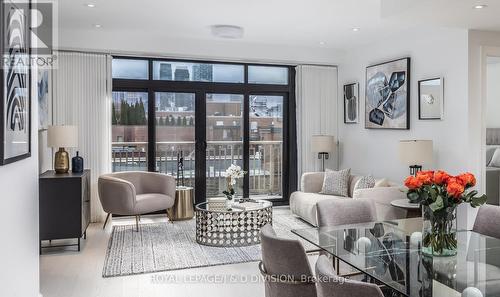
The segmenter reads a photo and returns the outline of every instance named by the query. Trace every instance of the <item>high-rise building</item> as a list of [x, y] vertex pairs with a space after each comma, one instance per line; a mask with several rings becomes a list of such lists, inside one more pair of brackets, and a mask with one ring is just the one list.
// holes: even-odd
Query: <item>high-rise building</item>
[[175, 70], [174, 77], [176, 81], [189, 81], [190, 79], [190, 75], [187, 66], [177, 66]]
[[213, 80], [213, 65], [209, 64], [200, 64], [198, 65], [194, 65], [193, 68], [193, 80], [196, 81], [212, 82]]
[[159, 72], [159, 79], [162, 80], [172, 80], [172, 65], [168, 63], [160, 63]]

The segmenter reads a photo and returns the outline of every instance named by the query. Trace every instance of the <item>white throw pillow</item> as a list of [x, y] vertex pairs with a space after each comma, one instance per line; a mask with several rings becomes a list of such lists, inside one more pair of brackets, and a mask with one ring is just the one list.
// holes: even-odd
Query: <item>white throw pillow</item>
[[498, 147], [494, 152], [494, 153], [490, 162], [488, 165], [490, 167], [500, 167], [500, 150]]
[[364, 176], [357, 181], [354, 187], [354, 191], [360, 189], [366, 189], [375, 187], [375, 184], [376, 182], [373, 176], [369, 175], [368, 176]]
[[328, 169], [325, 171], [323, 185], [322, 189], [321, 194], [341, 196], [348, 197], [349, 181], [350, 173], [350, 169], [346, 169], [338, 171], [335, 171]]
[[383, 178], [383, 179], [376, 180], [374, 187], [388, 187], [390, 186], [389, 182], [387, 178]]

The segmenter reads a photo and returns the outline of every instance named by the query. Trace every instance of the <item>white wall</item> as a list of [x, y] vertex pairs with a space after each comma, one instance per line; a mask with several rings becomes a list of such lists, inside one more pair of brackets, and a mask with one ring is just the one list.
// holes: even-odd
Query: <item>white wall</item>
[[487, 99], [486, 122], [486, 128], [500, 128], [500, 62], [496, 63], [491, 63], [487, 65]]
[[[354, 173], [371, 174], [377, 177], [385, 177], [401, 183], [409, 173], [408, 167], [400, 162], [398, 156], [398, 141], [406, 139], [431, 139], [434, 143], [434, 163], [425, 167], [446, 170], [453, 174], [472, 169], [468, 162], [467, 139], [468, 123], [467, 119], [468, 109], [468, 76], [467, 65], [468, 59], [467, 42], [468, 34], [467, 30], [451, 29], [422, 29], [407, 32], [390, 41], [384, 40], [350, 52], [345, 63], [339, 64], [339, 114], [340, 168], [351, 168]], [[410, 130], [369, 130], [364, 128], [365, 74], [367, 66], [403, 57], [411, 57], [410, 112]], [[434, 77], [444, 77], [444, 120], [418, 120], [418, 80]], [[360, 82], [360, 124], [343, 124], [343, 85], [352, 82]], [[461, 211], [462, 218], [467, 217], [467, 211]], [[467, 224], [467, 219], [461, 219], [461, 224]]]
[[[352, 82], [360, 82], [360, 124], [343, 124], [343, 102], [342, 87], [339, 87], [339, 138], [341, 146], [340, 163], [342, 167], [351, 167], [354, 172], [384, 177], [401, 182], [409, 173], [407, 166], [400, 163], [398, 157], [398, 141], [405, 139], [430, 139], [434, 141], [434, 163], [427, 167], [444, 169], [456, 174], [466, 169], [462, 161], [466, 156], [465, 148], [466, 140], [467, 122], [464, 118], [467, 113], [467, 30], [432, 29], [408, 32], [393, 42], [381, 41], [350, 53], [349, 62], [339, 65], [340, 80], [339, 86]], [[364, 128], [365, 72], [367, 66], [402, 57], [411, 57], [410, 112], [410, 130], [380, 130]], [[444, 104], [444, 120], [418, 120], [418, 80], [444, 76], [445, 95]]]
[[[32, 114], [32, 140], [31, 149], [33, 157], [4, 166], [0, 166], [0, 183], [2, 210], [0, 216], [0, 261], [2, 269], [0, 269], [0, 296], [19, 297], [33, 297], [38, 296], [39, 288], [39, 275], [38, 240], [39, 236], [38, 223], [38, 162], [37, 149], [38, 145], [37, 128], [37, 112], [36, 87], [33, 87], [32, 92]], [[33, 82], [37, 81], [36, 73], [33, 73]]]

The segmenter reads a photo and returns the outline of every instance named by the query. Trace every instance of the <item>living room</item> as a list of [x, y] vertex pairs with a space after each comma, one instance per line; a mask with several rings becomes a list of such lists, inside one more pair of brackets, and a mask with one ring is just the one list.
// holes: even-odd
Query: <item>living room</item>
[[494, 114], [496, 65], [500, 55], [500, 3], [491, 0], [431, 1], [390, 0], [326, 1], [176, 1], [149, 0], [139, 5], [131, 0], [19, 1], [3, 0], [0, 12], [3, 51], [0, 176], [5, 204], [2, 217], [0, 296], [233, 296], [492, 296], [499, 296], [500, 216], [497, 169], [500, 159]]

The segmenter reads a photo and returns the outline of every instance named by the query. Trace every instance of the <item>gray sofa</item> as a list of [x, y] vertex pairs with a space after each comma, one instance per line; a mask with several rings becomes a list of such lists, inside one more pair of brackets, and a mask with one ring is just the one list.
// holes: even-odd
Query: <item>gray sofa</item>
[[405, 199], [406, 196], [401, 186], [393, 182], [389, 182], [384, 186], [367, 189], [359, 189], [355, 191], [354, 187], [356, 183], [362, 176], [356, 175], [351, 175], [349, 181], [349, 197], [344, 197], [320, 194], [322, 188], [324, 176], [324, 172], [311, 172], [302, 174], [300, 190], [291, 194], [290, 199], [290, 206], [292, 213], [314, 226], [317, 226], [317, 202], [330, 199], [372, 199], [375, 203], [377, 219], [382, 220], [403, 218], [406, 217], [406, 210], [394, 207], [390, 204], [392, 200]]

